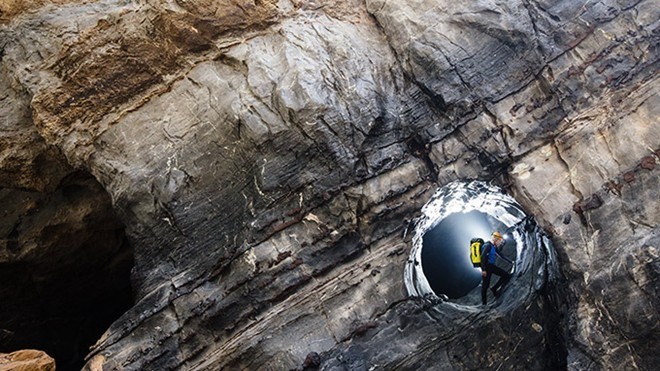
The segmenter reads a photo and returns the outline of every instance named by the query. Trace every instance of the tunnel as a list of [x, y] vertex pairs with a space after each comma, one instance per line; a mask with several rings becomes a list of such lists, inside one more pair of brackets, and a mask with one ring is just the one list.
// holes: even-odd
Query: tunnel
[[9, 353], [24, 349], [36, 349], [44, 351], [55, 359], [57, 370], [81, 370], [90, 347], [98, 340], [106, 329], [133, 304], [130, 275], [134, 259], [133, 249], [126, 236], [124, 225], [114, 213], [109, 195], [90, 173], [78, 171], [64, 178], [55, 190], [46, 192], [0, 188], [0, 202], [4, 213], [0, 219], [0, 240], [6, 241], [6, 253], [0, 257], [0, 299], [0, 353]]
[[[463, 308], [481, 305], [481, 270], [472, 266], [469, 253], [470, 240], [477, 237], [488, 241], [493, 231], [500, 231], [505, 236], [505, 243], [500, 249], [495, 265], [512, 274], [512, 279], [505, 288], [504, 294], [510, 295], [505, 305], [514, 306], [524, 300], [530, 287], [545, 281], [548, 275], [557, 275], [556, 259], [551, 241], [538, 225], [532, 216], [525, 213], [519, 203], [500, 188], [485, 182], [452, 182], [439, 189], [422, 208], [421, 215], [415, 222], [411, 252], [404, 271], [404, 283], [410, 296], [429, 297], [451, 303]], [[493, 276], [492, 287], [498, 278]]]
[[[483, 212], [474, 210], [466, 213], [453, 213], [444, 218], [435, 226], [423, 234], [421, 260], [423, 272], [428, 281], [431, 288], [436, 295], [444, 295], [451, 299], [457, 299], [465, 296], [481, 282], [481, 270], [472, 266], [470, 256], [466, 252], [473, 238], [480, 238], [485, 241], [489, 240], [492, 231], [503, 231], [508, 228], [496, 219]], [[516, 242], [508, 240], [504, 247], [508, 252], [502, 254], [515, 261], [515, 248], [512, 252], [511, 246]], [[511, 266], [505, 266], [506, 270], [510, 270]]]

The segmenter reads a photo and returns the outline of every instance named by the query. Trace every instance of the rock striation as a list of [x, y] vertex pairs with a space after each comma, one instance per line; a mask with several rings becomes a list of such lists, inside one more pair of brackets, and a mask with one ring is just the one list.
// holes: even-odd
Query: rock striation
[[7, 354], [0, 354], [0, 370], [27, 371], [56, 371], [56, 364], [54, 359], [42, 351], [34, 350], [22, 350]]
[[[3, 200], [0, 275], [28, 261], [39, 267], [55, 257], [82, 265], [93, 262], [95, 280], [121, 274], [130, 263], [133, 303], [103, 334], [86, 357], [86, 369], [467, 369], [575, 369], [654, 368], [658, 361], [658, 206], [658, 31], [660, 11], [653, 0], [545, 1], [348, 0], [344, 2], [283, 0], [141, 0], [43, 1], [1, 5], [0, 51], [0, 194]], [[539, 245], [537, 267], [511, 285], [512, 306], [503, 299], [490, 308], [460, 307], [433, 296], [410, 298], [404, 284], [404, 269], [413, 244], [411, 234], [422, 208], [440, 186], [476, 178], [505, 188], [534, 220], [524, 226], [530, 249]], [[34, 283], [27, 279], [2, 288], [11, 308], [20, 307], [21, 294]], [[55, 278], [76, 271], [56, 263], [45, 282], [66, 287], [91, 288]], [[16, 308], [1, 313], [0, 328], [8, 328], [22, 317]], [[87, 236], [76, 248], [63, 249], [72, 235]], [[47, 198], [46, 207], [29, 206], [34, 198]], [[126, 285], [108, 285], [107, 291], [128, 292]], [[52, 214], [67, 221], [52, 229]]]

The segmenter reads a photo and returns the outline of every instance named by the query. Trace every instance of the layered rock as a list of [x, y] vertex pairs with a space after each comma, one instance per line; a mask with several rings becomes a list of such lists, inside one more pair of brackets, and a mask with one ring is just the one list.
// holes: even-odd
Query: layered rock
[[33, 350], [22, 350], [7, 354], [0, 354], [0, 370], [27, 371], [55, 371], [56, 367], [55, 360], [47, 354], [41, 351]]
[[[0, 109], [13, 119], [2, 122], [2, 186], [13, 195], [19, 188], [60, 193], [66, 175], [79, 168], [93, 175], [108, 194], [135, 250], [135, 305], [110, 327], [88, 357], [87, 368], [278, 369], [317, 365], [322, 368], [550, 368], [602, 369], [624, 364], [651, 369], [658, 359], [652, 348], [658, 341], [657, 167], [658, 149], [657, 38], [658, 12], [653, 1], [560, 1], [455, 2], [443, 1], [206, 1], [202, 2], [101, 0], [39, 7], [11, 17], [1, 30], [3, 84], [7, 89]], [[462, 311], [434, 299], [409, 299], [403, 284], [403, 268], [411, 246], [409, 226], [436, 188], [455, 180], [486, 179], [507, 188], [528, 213], [532, 213], [554, 242], [563, 279], [542, 276], [521, 305]], [[465, 350], [478, 349], [479, 356], [472, 360]]]

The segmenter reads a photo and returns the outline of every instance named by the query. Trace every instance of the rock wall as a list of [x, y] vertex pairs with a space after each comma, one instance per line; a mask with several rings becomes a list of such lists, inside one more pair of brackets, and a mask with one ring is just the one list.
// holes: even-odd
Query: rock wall
[[[653, 349], [658, 342], [658, 138], [658, 10], [654, 1], [475, 1], [467, 3], [444, 1], [254, 1], [100, 0], [88, 2], [32, 2], [28, 8], [3, 8], [1, 82], [3, 86], [0, 167], [2, 192], [59, 192], [68, 173], [84, 170], [93, 176], [109, 196], [135, 253], [132, 281], [136, 304], [111, 326], [88, 355], [86, 369], [183, 369], [400, 368], [613, 369], [622, 365], [650, 370], [659, 360]], [[506, 188], [549, 235], [557, 251], [561, 278], [542, 277], [522, 305], [454, 311], [448, 302], [407, 297], [402, 273], [411, 245], [409, 229], [435, 188], [456, 180], [484, 179]], [[17, 216], [4, 212], [3, 223], [10, 224]], [[479, 356], [471, 359], [465, 350], [477, 348]]]

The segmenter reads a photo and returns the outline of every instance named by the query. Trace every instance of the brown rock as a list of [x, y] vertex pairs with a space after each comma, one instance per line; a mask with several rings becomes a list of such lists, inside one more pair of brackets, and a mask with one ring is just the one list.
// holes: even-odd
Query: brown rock
[[54, 371], [56, 368], [55, 360], [43, 351], [33, 350], [22, 350], [7, 354], [0, 354], [0, 371]]
[[0, 3], [0, 23], [9, 22], [12, 18], [21, 14], [51, 3], [54, 4], [64, 4], [76, 2], [76, 0], [31, 0], [13, 1], [4, 1]]
[[599, 195], [594, 193], [591, 197], [585, 200], [575, 203], [573, 207], [573, 210], [578, 213], [582, 213], [582, 212], [598, 208], [602, 206], [603, 202]]
[[316, 352], [310, 352], [306, 357], [303, 364], [303, 370], [307, 370], [316, 369], [320, 366], [321, 362], [321, 358], [320, 355]]
[[633, 182], [635, 179], [635, 175], [634, 171], [628, 171], [630, 172], [626, 172], [623, 177], [625, 182], [629, 183]]
[[655, 167], [656, 163], [655, 161], [655, 157], [651, 155], [642, 158], [640, 166], [644, 169], [649, 170], [653, 170]]

